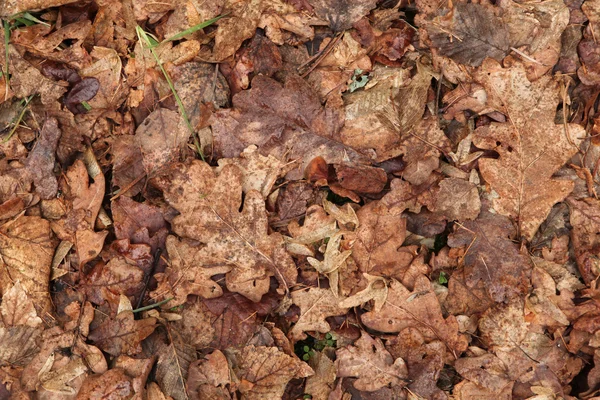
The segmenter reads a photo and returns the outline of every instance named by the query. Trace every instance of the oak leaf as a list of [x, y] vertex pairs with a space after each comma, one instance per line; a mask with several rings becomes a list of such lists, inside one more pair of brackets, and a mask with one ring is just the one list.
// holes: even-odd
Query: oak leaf
[[281, 399], [287, 384], [292, 378], [304, 378], [315, 373], [311, 368], [296, 357], [289, 356], [276, 347], [270, 347], [249, 345], [238, 351], [231, 351], [232, 369], [240, 383], [238, 389], [242, 394], [242, 400], [277, 400]]
[[354, 387], [359, 390], [372, 392], [389, 385], [404, 385], [408, 374], [406, 365], [402, 358], [398, 358], [394, 359], [391, 355], [385, 348], [380, 338], [373, 338], [367, 333], [363, 331], [360, 338], [351, 345], [336, 351], [336, 363], [338, 377], [355, 377], [359, 378], [354, 382]]
[[227, 273], [233, 269], [227, 265], [211, 267], [203, 265], [203, 258], [204, 254], [201, 247], [192, 244], [185, 240], [179, 240], [174, 236], [168, 236], [166, 243], [170, 263], [165, 272], [154, 275], [158, 282], [158, 287], [151, 293], [151, 297], [161, 300], [172, 297], [172, 300], [164, 304], [163, 308], [167, 309], [185, 303], [188, 295], [194, 294], [206, 298], [220, 297], [223, 293], [222, 288], [210, 278], [215, 275]]
[[5, 326], [7, 327], [20, 326], [25, 325], [33, 328], [37, 328], [42, 324], [42, 320], [38, 316], [32, 300], [18, 280], [14, 284], [2, 297], [2, 302], [0, 305], [0, 312]]
[[291, 293], [293, 303], [300, 307], [301, 311], [300, 317], [289, 334], [293, 342], [307, 337], [304, 332], [309, 331], [314, 331], [324, 333], [330, 332], [331, 328], [329, 324], [326, 320], [326, 317], [344, 315], [349, 309], [338, 306], [339, 300], [330, 289], [310, 288], [311, 289], [296, 291]]
[[296, 266], [284, 247], [283, 237], [277, 233], [269, 234], [267, 217], [263, 197], [259, 192], [252, 190], [246, 194], [241, 211], [242, 197], [242, 172], [237, 166], [229, 165], [223, 168], [217, 177], [206, 163], [195, 161], [188, 165], [177, 164], [171, 180], [162, 182], [165, 199], [181, 214], [172, 220], [173, 231], [180, 236], [200, 241], [206, 246], [198, 252], [197, 260], [202, 259], [203, 265], [219, 266], [231, 266], [232, 270], [226, 274], [226, 282], [228, 290], [242, 294], [254, 301], [258, 301], [269, 290], [270, 276], [275, 276], [279, 282], [281, 290], [286, 290], [295, 283], [297, 274]]
[[443, 317], [440, 304], [431, 283], [425, 276], [421, 275], [415, 281], [414, 288], [412, 292], [399, 282], [393, 280], [390, 284], [386, 301], [380, 311], [369, 311], [361, 316], [362, 321], [368, 328], [383, 332], [399, 332], [409, 327], [415, 327], [427, 341], [436, 340], [442, 341], [450, 352], [456, 357], [467, 348], [467, 338], [458, 331], [458, 323], [455, 317], [451, 315], [446, 318]]
[[480, 172], [485, 180], [498, 195], [493, 201], [493, 207], [498, 213], [517, 219], [520, 235], [531, 241], [541, 223], [545, 220], [554, 204], [565, 199], [573, 189], [574, 183], [552, 177], [569, 158], [577, 152], [577, 145], [585, 135], [584, 128], [575, 124], [557, 125], [553, 122], [556, 108], [560, 98], [559, 81], [546, 75], [534, 82], [529, 82], [523, 69], [516, 66], [506, 70], [493, 61], [487, 60], [482, 66], [479, 79], [488, 94], [489, 102], [497, 110], [506, 114], [510, 121], [505, 123], [494, 123], [476, 129], [473, 144], [479, 148], [493, 150], [499, 153], [499, 159], [483, 158], [479, 159]]
[[197, 360], [197, 356], [194, 347], [182, 342], [177, 336], [173, 336], [177, 338], [169, 345], [163, 343], [157, 350], [158, 358], [156, 370], [156, 378], [163, 392], [174, 399], [179, 400], [184, 400], [189, 399], [186, 390], [186, 385], [190, 364]]
[[29, 154], [26, 164], [36, 188], [36, 191], [42, 199], [50, 199], [56, 196], [58, 189], [58, 183], [54, 173], [55, 153], [61, 133], [56, 118], [50, 118], [45, 121], [35, 146]]
[[88, 338], [104, 351], [114, 356], [123, 354], [134, 355], [141, 352], [141, 341], [153, 333], [156, 326], [156, 318], [147, 318], [140, 320], [135, 320], [132, 311], [121, 311], [116, 317], [107, 320], [90, 332]]

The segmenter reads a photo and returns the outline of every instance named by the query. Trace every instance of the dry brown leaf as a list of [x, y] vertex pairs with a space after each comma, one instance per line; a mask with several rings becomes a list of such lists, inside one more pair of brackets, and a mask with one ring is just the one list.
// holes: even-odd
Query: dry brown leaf
[[40, 327], [42, 320], [38, 316], [31, 298], [28, 295], [18, 280], [2, 297], [2, 302], [0, 305], [0, 310], [4, 324], [4, 326], [8, 328], [16, 326], [28, 326], [32, 328]]
[[327, 105], [323, 107], [317, 95], [307, 82], [295, 75], [287, 75], [284, 86], [270, 78], [259, 75], [253, 79], [251, 89], [236, 94], [233, 98], [233, 108], [216, 112], [212, 121], [212, 125], [215, 156], [231, 158], [236, 157], [247, 147], [253, 144], [258, 146], [259, 152], [265, 156], [271, 155], [283, 161], [299, 161], [299, 168], [288, 173], [287, 179], [298, 179], [310, 161], [320, 155], [330, 164], [348, 161], [357, 162], [367, 161], [365, 157], [359, 154], [338, 134], [344, 118], [337, 107]]
[[296, 282], [296, 266], [284, 247], [283, 237], [276, 233], [268, 235], [268, 222], [263, 198], [259, 192], [251, 191], [244, 198], [243, 207], [240, 212], [242, 189], [242, 171], [234, 165], [225, 166], [217, 177], [206, 163], [195, 161], [188, 165], [178, 165], [171, 179], [162, 183], [166, 200], [182, 214], [172, 220], [173, 231], [181, 236], [197, 240], [207, 245], [198, 252], [198, 260], [202, 259], [205, 265], [233, 267], [226, 275], [227, 288], [231, 291], [239, 293], [257, 302], [269, 290], [269, 276], [275, 276], [280, 284], [280, 289], [285, 291]]
[[511, 239], [515, 237], [516, 231], [509, 218], [484, 210], [475, 221], [470, 221], [458, 226], [457, 231], [449, 236], [448, 243], [450, 247], [461, 247], [465, 249], [461, 258], [464, 262], [465, 268], [465, 285], [471, 289], [477, 287], [480, 281], [484, 282], [486, 290], [491, 298], [498, 302], [502, 302], [527, 292], [529, 284], [528, 278], [531, 266], [528, 258], [519, 253], [518, 247]]
[[58, 127], [58, 121], [54, 118], [50, 118], [45, 121], [35, 146], [29, 154], [26, 164], [28, 170], [32, 177], [37, 192], [42, 199], [50, 199], [56, 197], [58, 189], [58, 183], [54, 173], [55, 153], [61, 133]]
[[354, 382], [354, 386], [357, 390], [372, 392], [389, 385], [393, 386], [400, 385], [405, 385], [408, 374], [406, 365], [402, 358], [398, 358], [394, 359], [391, 355], [385, 348], [382, 342], [379, 338], [373, 338], [367, 333], [363, 331], [360, 338], [352, 345], [343, 348], [336, 351], [336, 357], [337, 377], [355, 377], [359, 378]]
[[193, 398], [202, 398], [219, 400], [232, 398], [226, 387], [231, 381], [229, 366], [228, 362], [224, 354], [220, 350], [216, 350], [201, 359], [190, 364], [188, 375], [187, 388], [188, 395]]
[[157, 351], [158, 359], [156, 370], [156, 378], [163, 392], [167, 395], [176, 400], [187, 400], [188, 396], [186, 390], [186, 382], [188, 375], [188, 370], [190, 366], [197, 358], [196, 352], [194, 348], [177, 339], [169, 345], [162, 344]]
[[243, 175], [242, 182], [242, 189], [245, 194], [254, 189], [262, 194], [265, 199], [269, 196], [276, 181], [279, 178], [284, 165], [280, 160], [270, 155], [266, 157], [258, 153], [256, 146], [252, 145], [247, 148], [241, 153], [239, 158], [227, 159], [229, 158], [220, 159], [215, 172], [219, 173], [225, 166], [230, 164], [237, 165], [241, 170]]
[[147, 202], [141, 203], [136, 202], [125, 196], [121, 196], [111, 203], [111, 209], [115, 234], [118, 240], [124, 239], [128, 240], [132, 243], [144, 243], [150, 245], [155, 252], [158, 247], [163, 247], [168, 232], [164, 214], [160, 208]]
[[449, 220], [456, 220], [460, 221], [476, 219], [479, 214], [481, 207], [481, 203], [479, 197], [479, 193], [476, 185], [470, 182], [456, 178], [446, 178], [439, 183], [439, 190], [435, 195], [435, 200], [431, 211], [441, 214]]
[[135, 137], [135, 141], [141, 150], [144, 167], [148, 175], [155, 173], [169, 163], [174, 161], [178, 158], [180, 151], [187, 141], [190, 136], [190, 132], [182, 118], [176, 112], [163, 108], [159, 108], [151, 113], [137, 128]]
[[0, 290], [3, 296], [12, 286], [14, 282], [19, 281], [32, 300], [37, 308], [38, 315], [46, 319], [46, 313], [51, 313], [52, 307], [49, 291], [49, 283], [52, 260], [56, 243], [51, 234], [49, 222], [39, 217], [31, 216], [20, 216], [14, 220], [6, 222], [0, 227]]
[[228, 265], [216, 266], [205, 265], [203, 258], [204, 254], [201, 247], [195, 246], [185, 239], [180, 241], [174, 236], [168, 236], [166, 246], [169, 257], [169, 265], [164, 273], [154, 274], [159, 286], [150, 295], [158, 301], [169, 298], [173, 298], [162, 307], [168, 309], [186, 302], [187, 296], [193, 294], [205, 298], [220, 297], [223, 293], [222, 288], [210, 277], [220, 274], [225, 274], [233, 269]]
[[531, 240], [541, 223], [545, 220], [554, 204], [565, 199], [574, 187], [573, 183], [563, 180], [553, 179], [552, 175], [573, 155], [577, 152], [577, 145], [585, 135], [583, 128], [575, 124], [556, 125], [553, 121], [557, 104], [560, 100], [560, 90], [558, 81], [548, 76], [544, 76], [533, 83], [529, 82], [523, 69], [515, 67], [506, 70], [493, 61], [485, 61], [479, 79], [488, 94], [488, 99], [495, 109], [506, 114], [510, 121], [502, 124], [495, 123], [476, 129], [473, 143], [479, 148], [493, 150], [499, 153], [499, 159], [483, 158], [479, 159], [480, 174], [499, 197], [493, 200], [493, 207], [498, 213], [518, 219], [519, 234], [527, 239]]
[[297, 358], [285, 354], [276, 347], [269, 347], [249, 345], [238, 351], [232, 351], [230, 357], [231, 367], [239, 382], [238, 389], [242, 394], [242, 400], [277, 400], [281, 399], [287, 384], [292, 378], [304, 378], [315, 373], [308, 365], [302, 362]]
[[589, 198], [578, 200], [570, 197], [567, 202], [570, 206], [570, 222], [573, 227], [571, 233], [571, 238], [575, 252], [575, 256], [580, 273], [586, 283], [595, 280], [600, 273], [600, 263], [598, 257], [600, 242], [600, 200]]
[[451, 315], [446, 318], [443, 317], [440, 305], [431, 283], [425, 276], [421, 276], [416, 279], [412, 293], [399, 282], [393, 280], [390, 285], [386, 302], [379, 312], [369, 311], [361, 316], [361, 320], [368, 328], [390, 333], [399, 332], [408, 327], [415, 327], [427, 341], [436, 340], [442, 341], [453, 356], [456, 357], [467, 348], [467, 338], [458, 332], [458, 324], [456, 318]]
[[310, 288], [311, 289], [296, 291], [291, 293], [292, 301], [301, 309], [300, 316], [298, 320], [289, 333], [293, 342], [306, 338], [305, 332], [312, 331], [323, 333], [328, 333], [331, 329], [329, 324], [326, 320], [327, 317], [344, 315], [349, 309], [338, 306], [340, 299], [336, 297], [330, 289]]
[[116, 109], [122, 104], [125, 99], [129, 89], [127, 82], [124, 82], [121, 77], [122, 71], [122, 62], [116, 50], [109, 48], [96, 46], [90, 54], [95, 61], [92, 65], [82, 69], [79, 72], [82, 77], [92, 77], [97, 79], [100, 84], [97, 94], [88, 103], [91, 108], [95, 110], [102, 109]]
[[114, 356], [123, 354], [134, 355], [141, 352], [141, 341], [153, 333], [156, 326], [156, 318], [147, 318], [140, 320], [135, 320], [132, 311], [122, 311], [113, 318], [107, 320], [90, 332], [88, 338], [104, 351]]

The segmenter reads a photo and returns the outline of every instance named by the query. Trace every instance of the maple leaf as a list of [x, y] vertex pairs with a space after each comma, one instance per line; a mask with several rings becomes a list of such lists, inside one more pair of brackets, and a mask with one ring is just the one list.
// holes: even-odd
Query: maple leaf
[[172, 180], [162, 182], [166, 200], [181, 214], [172, 220], [172, 230], [180, 236], [198, 240], [206, 246], [197, 253], [196, 260], [202, 260], [203, 265], [218, 266], [231, 266], [232, 270], [225, 275], [228, 290], [242, 294], [254, 301], [258, 301], [269, 289], [269, 278], [274, 275], [279, 282], [281, 289], [286, 290], [295, 283], [297, 274], [295, 264], [285, 249], [282, 236], [276, 233], [268, 234], [268, 222], [262, 195], [254, 190], [249, 191], [244, 198], [243, 207], [240, 212], [242, 192], [242, 172], [237, 166], [229, 165], [223, 168], [218, 177], [206, 163], [195, 161], [188, 165], [179, 164]]
[[466, 337], [458, 332], [458, 324], [455, 317], [451, 315], [444, 319], [438, 299], [433, 290], [432, 284], [426, 277], [421, 275], [415, 281], [414, 288], [412, 292], [399, 282], [393, 280], [390, 284], [386, 301], [380, 311], [370, 311], [362, 315], [361, 320], [368, 328], [390, 333], [399, 332], [406, 328], [411, 327], [417, 328], [426, 340], [439, 340], [443, 342], [451, 353], [456, 357], [466, 349], [467, 343]]
[[351, 345], [336, 351], [336, 363], [338, 377], [355, 377], [359, 378], [354, 382], [354, 387], [359, 390], [372, 392], [388, 385], [403, 385], [408, 375], [406, 364], [402, 358], [394, 359], [391, 355], [385, 348], [382, 342], [379, 338], [373, 338], [367, 333], [362, 330], [360, 338]]
[[541, 223], [545, 220], [554, 204], [565, 199], [575, 186], [572, 182], [552, 178], [553, 174], [573, 155], [577, 152], [577, 145], [585, 135], [583, 128], [575, 124], [556, 125], [553, 121], [560, 94], [559, 81], [545, 75], [534, 82], [529, 82], [523, 69], [516, 67], [506, 70], [493, 61], [485, 61], [479, 76], [480, 83], [485, 87], [492, 104], [497, 110], [506, 114], [510, 121], [505, 123], [495, 123], [476, 129], [473, 142], [479, 148], [493, 150], [499, 153], [499, 159], [483, 158], [479, 160], [480, 173], [498, 195], [493, 201], [493, 208], [501, 214], [518, 219], [519, 234], [530, 241]]
[[310, 288], [311, 289], [296, 291], [291, 293], [293, 303], [300, 307], [301, 311], [299, 319], [293, 327], [289, 334], [293, 341], [300, 340], [306, 338], [305, 331], [312, 331], [324, 333], [328, 332], [332, 329], [326, 320], [326, 317], [344, 315], [349, 309], [338, 306], [339, 300], [330, 289]]
[[240, 350], [232, 351], [232, 369], [240, 383], [238, 389], [242, 394], [242, 399], [249, 400], [277, 400], [281, 399], [287, 384], [292, 378], [303, 378], [311, 375], [315, 372], [306, 364], [302, 362], [296, 357], [289, 356], [276, 347], [270, 347], [249, 345]]

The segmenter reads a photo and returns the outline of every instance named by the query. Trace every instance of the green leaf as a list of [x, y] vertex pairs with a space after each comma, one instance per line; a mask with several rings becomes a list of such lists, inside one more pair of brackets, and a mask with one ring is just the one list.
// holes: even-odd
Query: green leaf
[[81, 104], [87, 111], [89, 111], [93, 108], [85, 101], [82, 101]]
[[448, 280], [446, 275], [445, 272], [441, 271], [439, 276], [438, 279], [439, 284], [443, 284], [441, 285], [448, 283]]
[[310, 351], [310, 347], [305, 345], [303, 348], [303, 350], [306, 354], [307, 353]]

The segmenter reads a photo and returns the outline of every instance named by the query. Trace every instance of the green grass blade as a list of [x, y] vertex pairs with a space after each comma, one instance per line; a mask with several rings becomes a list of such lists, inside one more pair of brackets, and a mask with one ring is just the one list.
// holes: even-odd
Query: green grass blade
[[4, 29], [4, 36], [5, 58], [4, 72], [6, 86], [5, 95], [5, 100], [7, 100], [8, 96], [10, 82], [9, 67], [9, 54], [10, 32], [10, 26], [8, 21], [2, 20], [2, 24]]
[[184, 106], [179, 96], [169, 75], [163, 66], [158, 56], [151, 45], [152, 42], [150, 41], [149, 36], [140, 26], [136, 26], [136, 32], [143, 47], [145, 45], [150, 51], [164, 76], [173, 95], [178, 105], [179, 110], [193, 138], [196, 149], [202, 160], [204, 161], [204, 155], [197, 135], [191, 124]]
[[24, 12], [22, 16], [23, 19], [30, 21], [33, 23], [41, 24], [46, 26], [50, 27], [50, 24], [46, 22], [39, 19], [33, 15], [28, 12]]
[[24, 99], [25, 103], [20, 113], [14, 123], [13, 127], [9, 133], [2, 141], [2, 143], [6, 143], [12, 136], [15, 132], [17, 128], [20, 124], [24, 116], [30, 101], [31, 101], [34, 96], [35, 95], [31, 95], [26, 99]]
[[166, 39], [163, 42], [175, 41], [181, 39], [186, 36], [199, 30], [207, 27], [211, 25], [220, 19], [228, 15], [229, 13], [224, 14], [201, 23], [193, 26], [185, 30]]

